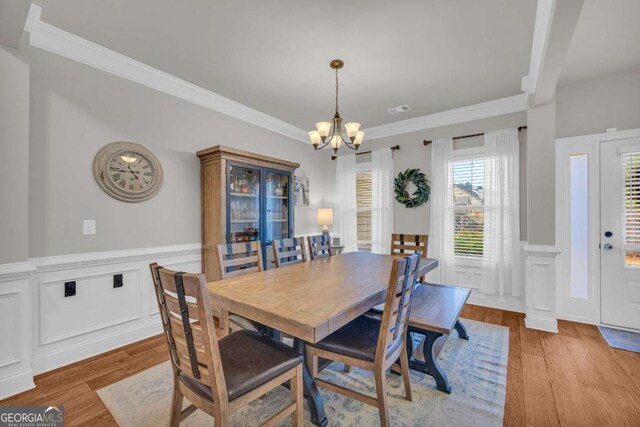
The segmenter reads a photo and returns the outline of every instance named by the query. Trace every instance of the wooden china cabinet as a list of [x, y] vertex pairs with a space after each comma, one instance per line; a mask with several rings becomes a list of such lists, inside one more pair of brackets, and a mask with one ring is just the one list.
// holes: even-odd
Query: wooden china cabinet
[[224, 146], [219, 145], [196, 152], [201, 162], [202, 250], [202, 269], [209, 281], [220, 279], [217, 245], [223, 243], [236, 243], [260, 241], [263, 253], [264, 267], [268, 268], [271, 255], [270, 245], [273, 240], [291, 237], [294, 229], [293, 174], [300, 164]]

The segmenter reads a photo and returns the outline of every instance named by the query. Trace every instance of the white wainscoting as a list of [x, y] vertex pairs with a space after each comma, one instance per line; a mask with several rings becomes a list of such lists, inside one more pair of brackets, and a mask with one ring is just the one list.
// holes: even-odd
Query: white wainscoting
[[30, 356], [31, 340], [30, 293], [29, 280], [35, 269], [29, 262], [0, 265], [0, 340], [1, 344], [0, 349], [0, 399], [34, 387]]
[[[18, 266], [0, 265], [0, 338], [3, 344], [0, 350], [0, 398], [15, 394], [33, 387], [33, 376], [149, 337], [162, 332], [156, 301], [149, 271], [149, 263], [155, 262], [172, 269], [193, 272], [201, 272], [201, 244], [192, 244], [36, 258]], [[64, 297], [65, 282], [76, 281], [76, 296]], [[124, 286], [117, 288], [112, 287], [114, 274], [122, 274]]]
[[557, 282], [556, 268], [557, 258], [559, 251], [555, 246], [526, 244], [524, 248], [525, 258], [525, 291], [526, 313], [525, 323], [527, 327], [552, 332], [557, 332], [556, 293]]

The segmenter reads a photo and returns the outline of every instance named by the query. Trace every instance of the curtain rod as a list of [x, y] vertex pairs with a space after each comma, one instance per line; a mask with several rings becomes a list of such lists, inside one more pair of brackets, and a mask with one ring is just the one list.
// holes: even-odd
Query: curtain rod
[[[472, 134], [460, 136], [453, 137], [452, 140], [456, 140], [470, 138], [475, 137], [482, 136], [485, 134], [483, 133], [475, 133], [477, 134]], [[517, 129], [519, 132], [527, 129], [527, 125], [523, 125], [525, 126], [519, 126]], [[424, 140], [422, 145], [426, 146], [432, 143], [432, 141], [430, 140]]]
[[[389, 148], [392, 150], [393, 151], [400, 150], [400, 145], [396, 145]], [[365, 151], [363, 152], [359, 152], [354, 155], [358, 156], [356, 155], [362, 155], [369, 154], [372, 152], [370, 151]], [[332, 160], [336, 160], [338, 158], [335, 155], [331, 157]]]

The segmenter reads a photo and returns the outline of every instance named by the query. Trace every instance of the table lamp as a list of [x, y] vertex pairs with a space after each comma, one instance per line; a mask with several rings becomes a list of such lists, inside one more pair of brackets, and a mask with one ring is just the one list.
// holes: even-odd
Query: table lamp
[[322, 234], [328, 234], [329, 230], [328, 226], [333, 224], [333, 208], [319, 208], [317, 214], [317, 224], [322, 226]]

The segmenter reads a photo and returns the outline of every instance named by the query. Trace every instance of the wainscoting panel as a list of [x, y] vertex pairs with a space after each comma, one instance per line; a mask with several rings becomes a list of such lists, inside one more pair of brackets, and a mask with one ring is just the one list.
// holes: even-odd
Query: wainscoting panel
[[[34, 373], [42, 373], [125, 345], [162, 332], [149, 266], [154, 261], [169, 268], [191, 272], [200, 272], [201, 244], [194, 244], [39, 258], [30, 260], [38, 269], [31, 279], [34, 333], [33, 338], [32, 364]], [[76, 295], [65, 297], [65, 282], [76, 281]], [[122, 273], [123, 287], [113, 288], [114, 276]]]
[[526, 307], [526, 315], [525, 322], [527, 327], [552, 332], [557, 332], [556, 295], [556, 258], [559, 253], [558, 249], [553, 246], [541, 245], [531, 245], [527, 244], [524, 248], [525, 255]]
[[29, 292], [29, 278], [35, 269], [29, 262], [0, 265], [0, 343], [0, 399], [34, 387], [30, 356], [31, 325], [30, 321]]

